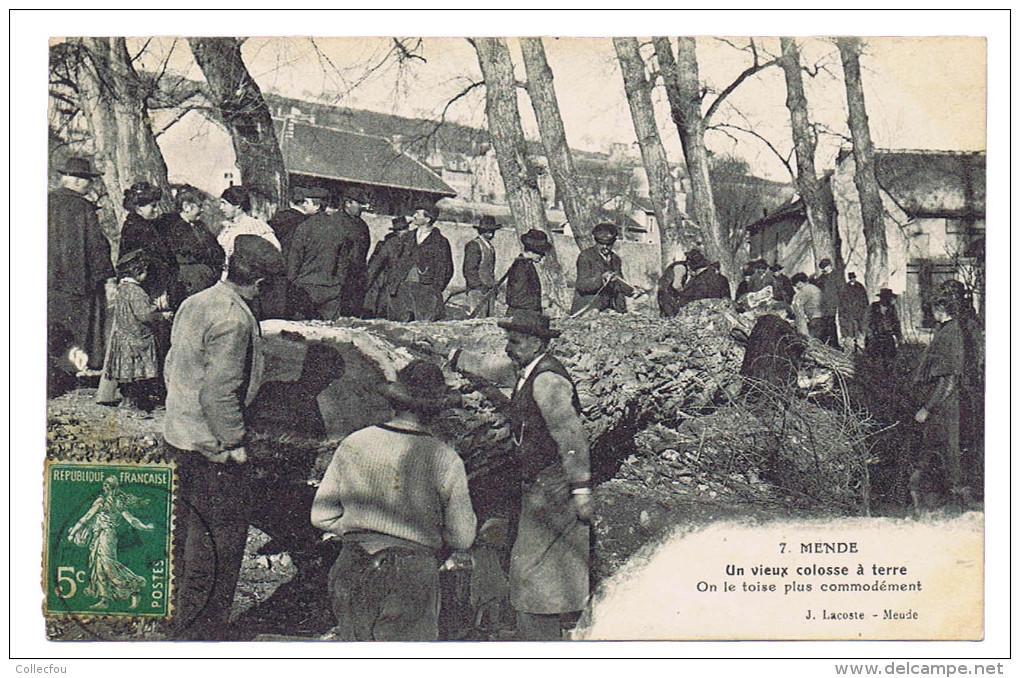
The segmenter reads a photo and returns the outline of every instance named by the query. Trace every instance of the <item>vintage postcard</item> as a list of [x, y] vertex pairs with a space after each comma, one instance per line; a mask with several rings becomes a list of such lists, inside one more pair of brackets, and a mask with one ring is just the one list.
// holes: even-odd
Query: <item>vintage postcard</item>
[[49, 35], [47, 383], [42, 608], [47, 643], [75, 640], [295, 642], [400, 641], [981, 641], [989, 636], [986, 544], [985, 495], [986, 318], [994, 315], [986, 279], [988, 39], [974, 36], [765, 37], [269, 37], [141, 36]]

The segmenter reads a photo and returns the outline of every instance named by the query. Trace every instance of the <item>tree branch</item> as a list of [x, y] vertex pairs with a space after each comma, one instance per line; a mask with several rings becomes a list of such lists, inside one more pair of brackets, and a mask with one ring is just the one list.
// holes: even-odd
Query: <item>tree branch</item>
[[730, 85], [725, 88], [711, 104], [703, 117], [706, 123], [709, 123], [712, 117], [724, 100], [748, 78], [765, 69], [778, 64], [779, 60], [775, 58], [763, 63], [759, 62], [757, 52], [752, 39], [752, 45], [754, 57], [754, 63], [742, 72]]
[[738, 141], [730, 134], [725, 130], [732, 130], [744, 133], [756, 138], [766, 145], [782, 163], [792, 179], [796, 176], [788, 157], [784, 156], [768, 139], [753, 130], [726, 123], [709, 126], [707, 129], [720, 131], [736, 141]]

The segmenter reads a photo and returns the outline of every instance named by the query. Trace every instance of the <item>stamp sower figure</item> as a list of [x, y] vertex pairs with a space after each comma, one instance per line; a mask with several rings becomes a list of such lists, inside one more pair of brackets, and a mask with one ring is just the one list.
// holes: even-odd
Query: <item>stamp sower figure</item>
[[60, 187], [50, 194], [48, 200], [48, 322], [52, 327], [67, 329], [73, 336], [74, 344], [88, 355], [88, 368], [99, 369], [104, 361], [104, 326], [106, 309], [105, 282], [115, 276], [109, 242], [102, 232], [96, 214], [97, 206], [85, 196], [94, 179], [101, 176], [86, 158], [71, 158], [59, 169]]
[[576, 263], [576, 275], [575, 292], [571, 310], [572, 314], [588, 308], [593, 308], [600, 311], [609, 309], [626, 314], [626, 297], [634, 292], [633, 288], [622, 280], [622, 262], [619, 256], [612, 251], [613, 246], [618, 238], [618, 229], [614, 224], [600, 223], [594, 227], [592, 233], [597, 245], [586, 249], [579, 254]]
[[467, 289], [468, 305], [476, 317], [486, 317], [492, 314], [492, 298], [495, 293], [492, 289], [495, 285], [495, 268], [496, 252], [492, 242], [496, 231], [501, 227], [491, 215], [484, 215], [475, 227], [478, 233], [477, 237], [467, 242], [464, 247], [464, 257], [462, 269]]
[[130, 509], [137, 505], [144, 505], [148, 501], [124, 492], [115, 476], [108, 476], [103, 483], [103, 492], [86, 512], [68, 532], [67, 539], [79, 546], [87, 547], [89, 551], [89, 581], [83, 593], [98, 599], [91, 609], [108, 609], [111, 600], [115, 601], [131, 599], [131, 610], [138, 606], [138, 594], [146, 585], [145, 578], [136, 574], [118, 560], [118, 529], [123, 522], [140, 531], [153, 531], [154, 525], [144, 523], [131, 513]]
[[431, 417], [448, 405], [450, 398], [439, 366], [423, 360], [414, 360], [398, 373], [396, 382], [385, 386], [383, 392], [397, 413], [389, 422], [356, 431], [345, 439], [334, 454], [313, 502], [311, 518], [313, 525], [342, 537], [344, 546], [329, 575], [328, 584], [338, 625], [333, 633], [337, 640], [370, 640], [391, 641], [434, 640], [438, 638], [439, 593], [438, 552], [445, 546], [457, 550], [468, 550], [476, 535], [476, 518], [472, 508], [463, 462], [454, 450], [428, 434], [423, 427]]
[[511, 551], [510, 578], [510, 602], [518, 613], [518, 632], [521, 640], [560, 640], [562, 626], [585, 607], [589, 590], [589, 523], [593, 518], [588, 445], [579, 415], [580, 407], [575, 387], [563, 365], [548, 353], [549, 341], [560, 333], [550, 328], [549, 318], [533, 311], [520, 311], [498, 324], [508, 332], [507, 354], [518, 368], [520, 377], [512, 397], [510, 413], [512, 433], [521, 465], [522, 505], [517, 537]]
[[178, 591], [177, 617], [183, 626], [177, 631], [194, 639], [223, 638], [248, 531], [250, 471], [246, 463], [244, 411], [259, 389], [263, 367], [260, 328], [248, 304], [257, 295], [259, 282], [282, 267], [279, 250], [266, 240], [255, 235], [239, 235], [234, 241], [226, 279], [184, 301], [175, 318], [165, 372], [167, 396], [164, 438], [177, 463], [182, 512], [178, 520], [179, 540], [175, 562]]
[[546, 306], [544, 302], [550, 292], [543, 287], [539, 266], [540, 262], [552, 248], [552, 244], [545, 232], [533, 228], [520, 237], [524, 250], [512, 263], [507, 275], [506, 288], [506, 301], [508, 313], [512, 314], [518, 310], [531, 310], [542, 313]]

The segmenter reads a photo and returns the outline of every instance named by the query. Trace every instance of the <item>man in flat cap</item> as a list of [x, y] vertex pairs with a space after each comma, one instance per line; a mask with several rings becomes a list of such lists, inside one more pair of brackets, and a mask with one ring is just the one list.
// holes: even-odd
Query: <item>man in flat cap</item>
[[465, 244], [462, 271], [466, 283], [468, 303], [473, 315], [477, 317], [487, 317], [492, 314], [493, 298], [495, 292], [492, 288], [496, 285], [495, 272], [496, 251], [492, 243], [495, 233], [501, 227], [492, 215], [483, 215], [475, 228], [479, 235]]
[[576, 262], [577, 271], [574, 297], [571, 309], [571, 315], [591, 308], [601, 311], [608, 310], [626, 313], [626, 297], [634, 294], [634, 289], [622, 279], [622, 260], [612, 250], [619, 233], [615, 224], [601, 223], [594, 227], [592, 234], [597, 244], [580, 252]]
[[323, 202], [328, 195], [328, 190], [317, 187], [304, 187], [298, 186], [291, 189], [291, 199], [289, 207], [278, 212], [269, 222], [281, 246], [285, 257], [289, 251], [292, 236], [299, 225], [304, 221], [322, 210]]
[[87, 355], [88, 368], [98, 369], [102, 367], [104, 356], [104, 326], [106, 306], [105, 283], [114, 276], [110, 244], [101, 229], [96, 213], [98, 208], [86, 195], [93, 180], [102, 175], [93, 169], [91, 161], [87, 158], [71, 157], [58, 169], [60, 185], [48, 197], [48, 322], [50, 327], [60, 327], [70, 332], [75, 345]]
[[167, 451], [177, 464], [181, 511], [177, 519], [179, 540], [175, 546], [178, 636], [196, 640], [222, 640], [231, 637], [227, 623], [246, 541], [252, 500], [248, 492], [252, 478], [245, 447], [246, 432], [244, 413], [259, 389], [263, 368], [261, 331], [249, 305], [255, 299], [261, 282], [282, 269], [282, 257], [274, 245], [259, 236], [243, 234], [236, 237], [225, 280], [184, 300], [175, 316], [164, 374], [167, 390], [164, 436]]
[[510, 600], [518, 615], [519, 640], [561, 640], [563, 627], [575, 621], [587, 602], [589, 590], [589, 525], [594, 517], [588, 444], [580, 417], [580, 404], [575, 387], [565, 367], [549, 353], [549, 341], [561, 333], [551, 328], [549, 318], [535, 311], [521, 310], [498, 324], [508, 333], [506, 352], [518, 369], [519, 379], [513, 393], [510, 408], [511, 433], [521, 467], [522, 503], [517, 536], [511, 552], [510, 577]]
[[507, 274], [506, 289], [507, 312], [512, 315], [516, 310], [529, 310], [548, 313], [550, 286], [542, 285], [542, 274], [539, 265], [548, 252], [552, 249], [552, 244], [545, 232], [532, 228], [520, 237], [524, 251], [512, 262]]

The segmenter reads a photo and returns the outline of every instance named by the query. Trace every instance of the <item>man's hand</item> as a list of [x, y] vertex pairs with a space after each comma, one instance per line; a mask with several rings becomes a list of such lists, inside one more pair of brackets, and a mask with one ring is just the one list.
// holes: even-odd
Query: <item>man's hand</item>
[[602, 274], [602, 279], [604, 285], [616, 278], [616, 273], [612, 271], [607, 271]]
[[572, 495], [572, 505], [579, 520], [586, 523], [592, 523], [595, 516], [595, 511], [594, 502], [590, 493], [584, 494], [576, 494]]
[[917, 412], [914, 417], [916, 422], [922, 424], [926, 422], [929, 416], [929, 411], [925, 407], [921, 407]]

